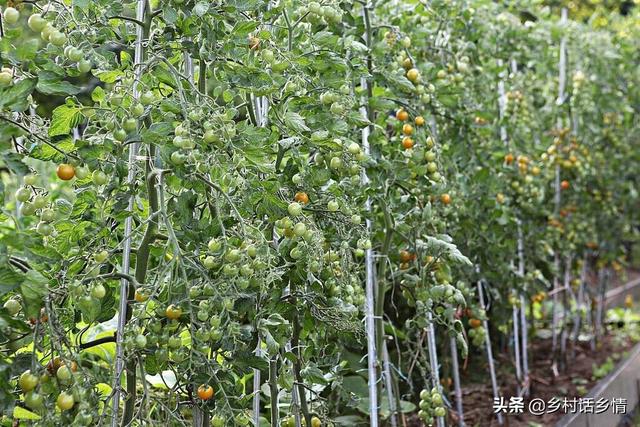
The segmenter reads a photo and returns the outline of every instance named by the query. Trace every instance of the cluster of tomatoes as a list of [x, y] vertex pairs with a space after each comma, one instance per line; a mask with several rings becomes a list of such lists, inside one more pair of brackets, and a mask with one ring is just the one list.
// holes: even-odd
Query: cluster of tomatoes
[[[49, 360], [45, 367], [37, 371], [27, 370], [18, 377], [18, 385], [24, 396], [24, 404], [30, 409], [37, 413], [43, 413], [53, 410], [54, 401], [56, 407], [64, 414], [69, 413], [68, 421], [74, 425], [85, 426], [89, 425], [94, 421], [93, 401], [86, 388], [82, 383], [82, 378], [79, 374], [77, 363], [64, 361], [58, 357]], [[70, 412], [77, 409], [73, 414]]]
[[436, 387], [430, 391], [425, 389], [420, 392], [420, 399], [418, 416], [425, 424], [429, 426], [433, 425], [436, 417], [445, 417], [447, 413], [447, 410], [443, 401], [443, 397]]

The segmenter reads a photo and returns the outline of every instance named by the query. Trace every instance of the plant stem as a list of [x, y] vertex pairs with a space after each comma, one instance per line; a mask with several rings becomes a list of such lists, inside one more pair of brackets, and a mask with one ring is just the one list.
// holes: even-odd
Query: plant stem
[[279, 393], [277, 381], [278, 370], [277, 365], [277, 355], [275, 355], [270, 359], [269, 366], [269, 380], [271, 408], [271, 426], [278, 426], [279, 424], [278, 392]]
[[301, 364], [302, 352], [300, 346], [300, 334], [301, 330], [299, 318], [299, 314], [297, 310], [297, 298], [292, 297], [293, 306], [296, 307], [293, 318], [293, 334], [291, 342], [293, 351], [295, 352], [296, 357], [293, 366], [295, 381], [297, 383], [298, 393], [300, 401], [300, 406], [307, 426], [311, 426], [311, 417], [309, 413], [306, 398], [306, 393], [301, 373]]

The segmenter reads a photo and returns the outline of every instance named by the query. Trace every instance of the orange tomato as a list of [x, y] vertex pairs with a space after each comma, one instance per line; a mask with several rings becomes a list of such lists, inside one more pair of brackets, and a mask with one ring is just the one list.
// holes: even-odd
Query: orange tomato
[[449, 205], [451, 202], [451, 197], [449, 194], [445, 193], [446, 194], [442, 194], [440, 197], [441, 202], [445, 204], [445, 205]]
[[482, 325], [482, 321], [478, 319], [474, 318], [473, 318], [469, 320], [469, 325], [474, 329], [479, 327]]
[[210, 385], [206, 384], [203, 384], [198, 387], [197, 392], [198, 397], [203, 400], [208, 400], [212, 398], [214, 394], [214, 390], [213, 389]]
[[412, 253], [406, 250], [401, 250], [400, 253], [399, 252], [401, 262], [406, 263], [412, 260], [413, 258]]
[[294, 197], [294, 199], [295, 201], [303, 204], [307, 204], [309, 202], [309, 198], [306, 192], [297, 192]]
[[408, 137], [404, 137], [402, 141], [402, 145], [404, 149], [410, 149], [414, 146], [414, 142], [412, 138]]
[[507, 165], [509, 165], [513, 163], [514, 159], [514, 155], [510, 153], [509, 153], [505, 155], [504, 160]]
[[167, 318], [171, 320], [175, 320], [181, 317], [182, 313], [182, 309], [179, 307], [175, 305], [171, 304], [167, 308], [165, 312]]
[[401, 109], [399, 109], [396, 113], [396, 118], [401, 121], [404, 121], [408, 120], [409, 116], [407, 112], [405, 110]]
[[56, 170], [56, 173], [59, 179], [67, 181], [67, 180], [71, 180], [75, 175], [75, 169], [72, 165], [68, 164], [59, 164]]
[[407, 135], [408, 136], [413, 134], [413, 126], [407, 123], [403, 125], [402, 130], [403, 134]]
[[425, 123], [425, 119], [421, 116], [417, 116], [414, 121], [416, 126], [423, 126]]
[[565, 180], [563, 180], [560, 185], [562, 190], [566, 190], [570, 188], [570, 184], [569, 181]]

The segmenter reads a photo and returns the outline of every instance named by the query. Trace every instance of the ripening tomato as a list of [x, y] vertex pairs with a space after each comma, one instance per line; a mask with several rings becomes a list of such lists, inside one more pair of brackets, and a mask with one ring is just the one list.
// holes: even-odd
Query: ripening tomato
[[425, 123], [425, 121], [424, 117], [420, 116], [417, 116], [414, 121], [416, 126], [423, 126]]
[[180, 318], [182, 314], [182, 309], [179, 307], [173, 304], [172, 304], [167, 307], [167, 308], [165, 312], [167, 318], [171, 320], [175, 320]]
[[214, 394], [214, 390], [213, 389], [210, 385], [206, 384], [203, 384], [198, 387], [197, 392], [199, 398], [206, 401], [212, 398]]
[[473, 318], [469, 320], [469, 325], [473, 328], [475, 329], [480, 327], [482, 325], [482, 321], [478, 319], [474, 318]]
[[297, 202], [304, 204], [310, 203], [309, 202], [309, 198], [307, 193], [303, 192], [297, 192], [294, 196], [294, 200]]
[[513, 163], [514, 159], [514, 155], [510, 153], [509, 153], [505, 155], [504, 160], [507, 165], [509, 165]]
[[400, 253], [399, 252], [401, 262], [406, 263], [412, 260], [413, 256], [412, 255], [409, 251], [405, 250], [401, 250]]
[[403, 148], [408, 150], [409, 149], [413, 148], [414, 144], [414, 140], [412, 138], [408, 137], [404, 137], [402, 141], [402, 144]]
[[565, 180], [564, 180], [562, 181], [561, 182], [561, 189], [564, 190], [568, 190], [570, 188], [570, 184], [569, 181]]
[[407, 135], [408, 136], [413, 134], [413, 126], [407, 123], [403, 125], [402, 130], [403, 134]]
[[57, 406], [63, 411], [71, 409], [74, 406], [75, 402], [74, 398], [72, 394], [65, 392], [63, 392], [59, 394], [59, 395], [56, 402]]
[[420, 74], [418, 70], [414, 68], [408, 70], [406, 75], [407, 79], [414, 83], [418, 82], [420, 79]]
[[401, 109], [399, 109], [396, 113], [396, 118], [401, 121], [406, 121], [409, 119], [409, 115], [408, 114], [405, 110]]
[[56, 172], [57, 176], [62, 180], [66, 180], [67, 181], [72, 179], [75, 175], [75, 169], [72, 165], [68, 164], [61, 164], [57, 166]]
[[443, 204], [448, 205], [451, 203], [451, 198], [449, 194], [445, 193], [440, 196], [440, 199]]

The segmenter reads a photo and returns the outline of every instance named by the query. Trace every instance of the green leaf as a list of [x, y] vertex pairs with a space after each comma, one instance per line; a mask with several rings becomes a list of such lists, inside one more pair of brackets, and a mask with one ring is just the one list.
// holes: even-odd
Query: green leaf
[[[66, 156], [49, 145], [44, 143], [41, 143], [33, 148], [29, 154], [31, 158], [32, 157], [41, 160], [46, 160], [63, 161]], [[64, 153], [69, 153], [75, 150], [75, 145], [72, 138], [68, 137], [60, 141], [55, 144], [56, 148], [57, 148]]]
[[304, 132], [311, 130], [307, 126], [303, 117], [299, 114], [295, 112], [289, 111], [284, 115], [284, 120], [287, 125], [292, 128], [298, 132]]
[[102, 82], [107, 83], [115, 83], [120, 77], [124, 75], [124, 73], [120, 70], [110, 70], [108, 71], [95, 71], [92, 73], [102, 81]]
[[80, 93], [82, 89], [62, 79], [65, 77], [49, 71], [43, 71], [39, 73], [38, 82], [36, 86], [37, 91], [46, 95], [59, 95], [63, 96], [68, 95], [74, 95]]
[[41, 416], [19, 406], [15, 406], [13, 410], [13, 418], [20, 420], [40, 420]]
[[207, 2], [201, 1], [196, 4], [193, 10], [193, 14], [200, 17], [204, 16], [208, 11], [209, 9], [209, 3]]
[[25, 275], [24, 280], [20, 287], [22, 296], [26, 306], [26, 313], [27, 317], [37, 317], [43, 304], [43, 299], [48, 291], [47, 287], [48, 279], [36, 270], [29, 270]]
[[29, 173], [29, 169], [27, 165], [24, 164], [22, 160], [22, 155], [18, 154], [14, 152], [3, 152], [2, 157], [3, 163], [13, 172], [19, 175], [24, 175]]
[[83, 117], [78, 106], [71, 104], [65, 104], [53, 109], [52, 118], [48, 133], [49, 137], [53, 137], [63, 135], [68, 135], [72, 130], [76, 126], [81, 122]]
[[24, 279], [23, 275], [13, 270], [8, 267], [2, 266], [4, 267], [0, 267], [0, 297], [17, 288], [18, 288]]
[[33, 91], [36, 86], [36, 79], [24, 79], [13, 85], [3, 89], [0, 89], [0, 110], [9, 110], [15, 112], [21, 112], [27, 109], [29, 104], [29, 96]]
[[91, 95], [92, 100], [97, 103], [99, 103], [105, 100], [105, 92], [103, 88], [99, 86], [96, 86]]

